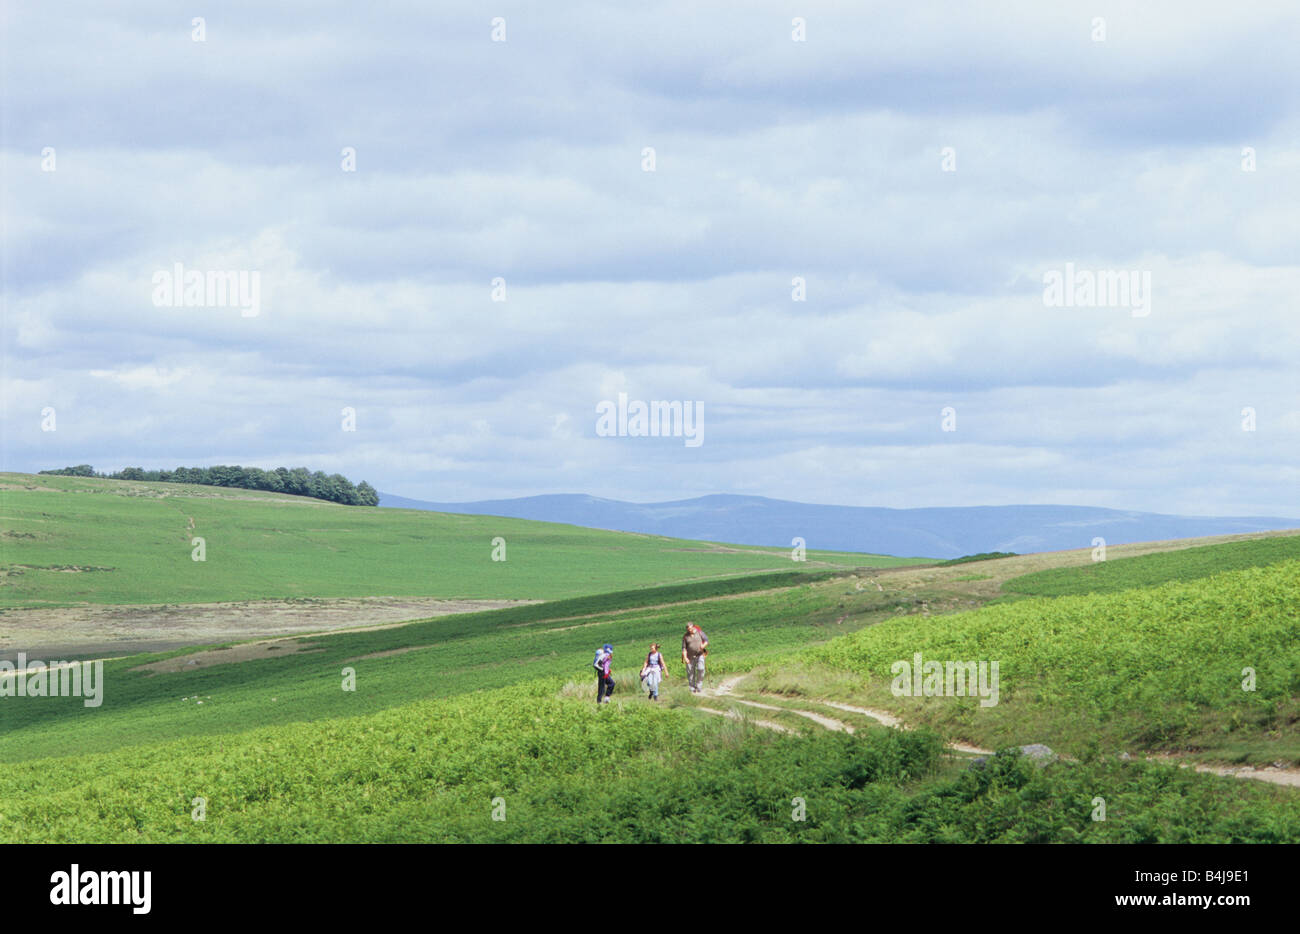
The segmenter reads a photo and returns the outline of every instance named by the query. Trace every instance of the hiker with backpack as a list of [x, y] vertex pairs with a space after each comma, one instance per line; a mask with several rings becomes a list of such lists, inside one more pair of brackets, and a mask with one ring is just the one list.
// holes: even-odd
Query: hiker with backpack
[[606, 703], [613, 691], [615, 684], [611, 676], [613, 645], [605, 644], [596, 654], [592, 664], [596, 672], [597, 681], [596, 698], [597, 704]]
[[708, 639], [703, 630], [692, 622], [688, 622], [682, 641], [682, 659], [687, 669], [688, 683], [692, 692], [697, 694], [702, 692], [705, 674], [705, 657], [707, 653]]
[[659, 700], [658, 692], [662, 676], [666, 673], [666, 667], [658, 642], [651, 645], [641, 672], [641, 679], [649, 692], [649, 700], [654, 701]]

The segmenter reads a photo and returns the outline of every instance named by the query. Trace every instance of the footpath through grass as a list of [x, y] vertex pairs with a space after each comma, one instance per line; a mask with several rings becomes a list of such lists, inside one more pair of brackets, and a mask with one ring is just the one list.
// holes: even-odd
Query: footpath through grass
[[[189, 650], [105, 662], [104, 699], [98, 708], [84, 708], [81, 698], [0, 698], [0, 761], [108, 750], [173, 738], [235, 732], [255, 727], [368, 713], [421, 699], [444, 697], [556, 675], [586, 683], [595, 678], [589, 666], [595, 648], [608, 641], [616, 645], [617, 679], [631, 684], [651, 641], [661, 642], [670, 663], [681, 669], [675, 653], [687, 620], [698, 622], [723, 651], [717, 673], [737, 669], [845, 631], [834, 622], [836, 595], [847, 586], [842, 582], [804, 583], [800, 575], [786, 574], [654, 589], [479, 613], [448, 616], [392, 628], [283, 641], [304, 648], [293, 654], [163, 673], [136, 670], [144, 662], [189, 654]], [[354, 670], [356, 691], [342, 691], [344, 667]]]
[[[14, 838], [35, 841], [172, 841], [1075, 842], [1300, 842], [1300, 797], [1294, 789], [1210, 776], [1140, 759], [1144, 750], [1183, 750], [1294, 758], [1300, 682], [1300, 559], [1201, 578], [1111, 594], [1033, 598], [950, 615], [921, 616], [936, 596], [922, 589], [884, 590], [890, 578], [834, 579], [745, 593], [736, 582], [588, 598], [302, 640], [310, 651], [168, 674], [131, 671], [146, 657], [107, 664], [104, 706], [87, 710], [77, 698], [0, 699], [0, 822]], [[663, 643], [677, 682], [676, 646], [687, 619], [699, 622], [711, 636], [710, 680], [752, 669], [757, 686], [812, 697], [837, 697], [892, 710], [919, 730], [781, 735], [699, 714], [669, 699], [655, 706], [637, 695], [636, 669], [650, 640]], [[893, 697], [891, 665], [918, 652], [927, 660], [1000, 661], [1000, 703], [986, 709], [973, 697]], [[942, 754], [942, 742], [957, 738], [996, 748], [1040, 741], [1078, 759], [1042, 766], [1005, 752], [980, 769]], [[615, 703], [598, 709], [592, 702], [591, 654], [605, 640], [617, 645]], [[343, 668], [354, 669], [357, 690], [342, 691]], [[1106, 800], [1107, 820], [1091, 819], [1098, 795]], [[196, 798], [204, 798], [205, 821], [192, 820]], [[1254, 691], [1243, 691], [1243, 668], [1252, 669]]]
[[[1281, 789], [1197, 775], [1168, 766], [1119, 762], [1060, 763], [1041, 768], [1018, 756], [998, 756], [984, 769], [965, 771], [943, 756], [937, 735], [874, 729], [857, 735], [784, 736], [644, 703], [595, 705], [557, 696], [558, 681], [547, 680], [449, 699], [417, 702], [366, 716], [260, 729], [237, 735], [180, 740], [130, 750], [18, 764], [0, 772], [3, 819], [17, 839], [32, 842], [1070, 842], [1300, 842], [1300, 798]], [[1107, 798], [1107, 821], [1092, 820], [1097, 795]], [[204, 821], [192, 819], [201, 798]]]
[[[1300, 559], [1224, 573], [1197, 580], [1108, 594], [1027, 599], [955, 615], [893, 619], [807, 651], [784, 665], [771, 666], [760, 678], [767, 691], [796, 694], [846, 693], [898, 713], [906, 722], [930, 725], [947, 736], [991, 747], [1043, 742], [1072, 755], [1143, 750], [1196, 751], [1207, 756], [1254, 762], [1300, 761]], [[949, 663], [999, 664], [999, 692], [995, 706], [981, 706], [979, 697], [947, 695], [958, 686], [955, 676], [945, 685]], [[916, 652], [943, 671], [931, 692], [918, 677], [915, 696], [894, 696], [897, 663], [914, 664]]]

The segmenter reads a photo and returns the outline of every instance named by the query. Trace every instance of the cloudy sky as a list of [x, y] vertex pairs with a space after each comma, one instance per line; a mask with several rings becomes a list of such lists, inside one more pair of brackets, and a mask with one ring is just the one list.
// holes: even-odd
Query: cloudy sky
[[[1300, 21], [1293, 3], [815, 3], [800, 2], [589, 4], [335, 4], [13, 3], [4, 8], [2, 469], [28, 471], [87, 462], [102, 469], [231, 463], [325, 469], [403, 496], [449, 501], [575, 491], [642, 502], [730, 491], [822, 503], [893, 506], [1062, 503], [1184, 513], [1300, 515]], [[634, 400], [702, 403], [703, 438], [598, 436], [596, 406], [623, 393]], [[260, 305], [158, 303], [155, 273], [257, 272]], [[1045, 300], [1045, 277], [1066, 269], [1150, 276], [1150, 301]]]

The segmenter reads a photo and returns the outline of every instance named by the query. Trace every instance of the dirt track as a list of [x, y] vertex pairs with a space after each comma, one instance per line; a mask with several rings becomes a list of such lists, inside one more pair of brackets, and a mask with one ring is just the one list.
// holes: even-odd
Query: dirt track
[[[1243, 766], [1229, 767], [1190, 762], [1167, 753], [1146, 757], [1202, 772], [1227, 777], [1256, 780], [1291, 787], [1300, 787], [1300, 770], [1273, 766], [1258, 768]], [[817, 713], [792, 706], [778, 706], [739, 697], [734, 691], [747, 676], [739, 675], [723, 679], [714, 689], [705, 688], [705, 696], [720, 698], [754, 708], [797, 715], [812, 720], [828, 730], [854, 732], [853, 726]], [[822, 699], [812, 703], [859, 714], [875, 720], [885, 726], [907, 729], [906, 725], [896, 717], [886, 712]], [[993, 755], [992, 751], [961, 742], [947, 743], [949, 749], [973, 755]], [[782, 732], [791, 732], [790, 728], [770, 720], [749, 719], [754, 725]], [[698, 706], [694, 708], [712, 714], [742, 719], [737, 711]]]

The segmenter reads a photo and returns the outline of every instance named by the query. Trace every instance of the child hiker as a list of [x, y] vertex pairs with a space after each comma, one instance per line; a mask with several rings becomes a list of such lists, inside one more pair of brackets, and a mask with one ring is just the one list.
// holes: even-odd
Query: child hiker
[[649, 700], [657, 702], [660, 682], [666, 672], [666, 668], [659, 644], [655, 643], [651, 645], [641, 673], [641, 678], [649, 693]]

